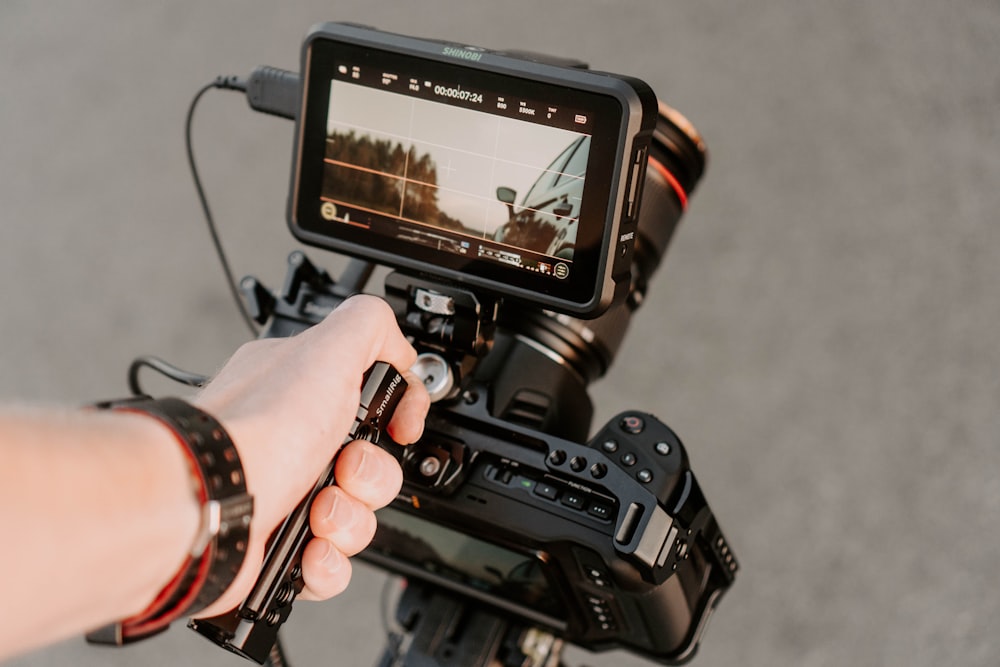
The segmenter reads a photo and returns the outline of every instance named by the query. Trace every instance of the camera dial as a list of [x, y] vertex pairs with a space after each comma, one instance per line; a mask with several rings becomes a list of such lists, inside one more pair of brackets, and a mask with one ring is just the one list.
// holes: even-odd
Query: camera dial
[[423, 383], [429, 394], [432, 402], [437, 402], [450, 394], [455, 384], [454, 375], [449, 364], [441, 355], [429, 352], [419, 354], [411, 370]]

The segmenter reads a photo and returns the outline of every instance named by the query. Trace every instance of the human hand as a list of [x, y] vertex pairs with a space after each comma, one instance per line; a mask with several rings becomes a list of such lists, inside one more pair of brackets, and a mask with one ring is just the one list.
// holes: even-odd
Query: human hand
[[[390, 308], [379, 298], [359, 295], [344, 302], [325, 321], [292, 338], [256, 340], [243, 346], [193, 401], [223, 423], [241, 455], [248, 491], [255, 497], [255, 511], [246, 559], [237, 577], [220, 599], [196, 615], [210, 616], [230, 610], [243, 601], [258, 576], [267, 538], [314, 484], [347, 435], [359, 405], [362, 373], [377, 360], [389, 362], [403, 373], [409, 385], [388, 427], [389, 436], [402, 445], [419, 439], [430, 401], [421, 381], [407, 370], [417, 355], [401, 333]], [[324, 599], [343, 591], [351, 577], [349, 557], [363, 549], [373, 537], [376, 525], [374, 510], [390, 503], [403, 483], [401, 469], [390, 454], [366, 441], [355, 441], [344, 447], [335, 469], [337, 486], [325, 488], [316, 496], [311, 509], [310, 524], [314, 537], [306, 547], [302, 560], [304, 587], [300, 599]]]

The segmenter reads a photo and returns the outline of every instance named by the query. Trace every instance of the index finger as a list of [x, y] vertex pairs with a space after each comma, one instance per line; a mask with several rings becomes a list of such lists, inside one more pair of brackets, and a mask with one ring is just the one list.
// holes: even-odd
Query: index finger
[[[298, 335], [323, 339], [316, 348], [336, 357], [337, 362], [342, 368], [345, 363], [355, 365], [343, 374], [350, 377], [359, 376], [376, 361], [388, 362], [398, 369], [408, 369], [416, 361], [416, 352], [403, 335], [390, 306], [383, 299], [370, 295], [357, 295], [349, 298], [329, 314], [324, 321]], [[344, 349], [353, 351], [352, 355], [343, 355]]]
[[345, 349], [357, 351], [350, 359], [364, 367], [354, 372], [364, 372], [375, 360], [389, 363], [404, 376], [407, 387], [388, 426], [389, 435], [399, 444], [408, 444], [416, 441], [421, 436], [431, 400], [421, 378], [409, 370], [416, 360], [416, 352], [403, 335], [392, 310], [383, 299], [367, 295], [357, 295], [347, 300], [311, 331], [323, 326], [319, 333], [329, 339], [322, 341], [321, 348], [335, 354]]

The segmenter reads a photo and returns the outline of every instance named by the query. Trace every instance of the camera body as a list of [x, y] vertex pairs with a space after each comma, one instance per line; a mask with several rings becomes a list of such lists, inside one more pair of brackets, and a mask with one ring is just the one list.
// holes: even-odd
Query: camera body
[[[552, 632], [570, 642], [594, 650], [622, 647], [663, 662], [682, 662], [690, 658], [719, 595], [730, 585], [737, 566], [691, 471], [685, 451], [675, 434], [653, 415], [626, 411], [609, 421], [590, 442], [582, 444], [515, 427], [487, 415], [483, 398], [448, 411], [436, 411], [422, 440], [403, 455], [405, 481], [402, 497], [381, 513], [376, 538], [361, 557], [384, 568], [484, 602]], [[457, 452], [463, 464], [452, 464]]]
[[[567, 641], [594, 650], [624, 648], [664, 663], [681, 663], [691, 658], [714, 606], [733, 581], [739, 566], [692, 472], [684, 446], [673, 431], [654, 416], [637, 411], [622, 412], [587, 440], [591, 407], [581, 375], [551, 359], [551, 352], [500, 326], [490, 350], [458, 398], [432, 404], [421, 441], [405, 447], [383, 440], [383, 446], [400, 460], [404, 475], [403, 489], [392, 505], [377, 512], [379, 525], [374, 540], [359, 556], [376, 566], [486, 604], [519, 621], [547, 629]], [[277, 299], [263, 337], [290, 337], [319, 321], [351, 294], [297, 251], [291, 255], [283, 293]], [[406, 276], [391, 274], [385, 287], [403, 328], [407, 328], [406, 305], [393, 286], [411, 283]]]
[[[392, 504], [378, 513], [379, 529], [361, 559], [425, 585], [488, 606], [497, 613], [592, 650], [623, 648], [661, 663], [679, 663], [691, 659], [711, 613], [739, 568], [690, 467], [685, 448], [670, 428], [647, 412], [626, 410], [590, 435], [593, 407], [586, 387], [608, 369], [704, 167], [705, 147], [695, 129], [640, 81], [546, 59], [397, 35], [349, 24], [322, 24], [312, 30], [303, 45], [299, 100], [296, 135], [287, 221], [296, 239], [356, 258], [336, 281], [297, 251], [291, 254], [283, 288], [274, 294], [249, 277], [241, 284], [266, 338], [292, 336], [317, 323], [347, 298], [364, 290], [375, 264], [397, 269], [385, 279], [385, 298], [420, 355], [417, 370], [434, 398], [421, 441], [404, 448], [382, 439], [404, 468], [403, 490]], [[278, 629], [242, 607], [237, 613], [264, 656]], [[232, 631], [212, 628], [202, 632], [224, 647], [249, 655]]]

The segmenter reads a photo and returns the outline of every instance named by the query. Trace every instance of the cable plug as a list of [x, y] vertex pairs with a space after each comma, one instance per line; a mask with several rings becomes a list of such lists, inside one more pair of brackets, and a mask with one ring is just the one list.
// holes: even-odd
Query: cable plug
[[239, 76], [233, 75], [226, 76], [220, 75], [215, 80], [213, 83], [214, 87], [222, 89], [235, 90], [245, 92], [247, 89], [247, 85], [246, 80]]
[[259, 66], [253, 70], [244, 88], [248, 103], [254, 110], [294, 120], [297, 115], [300, 104], [300, 77], [297, 73], [268, 66]]

